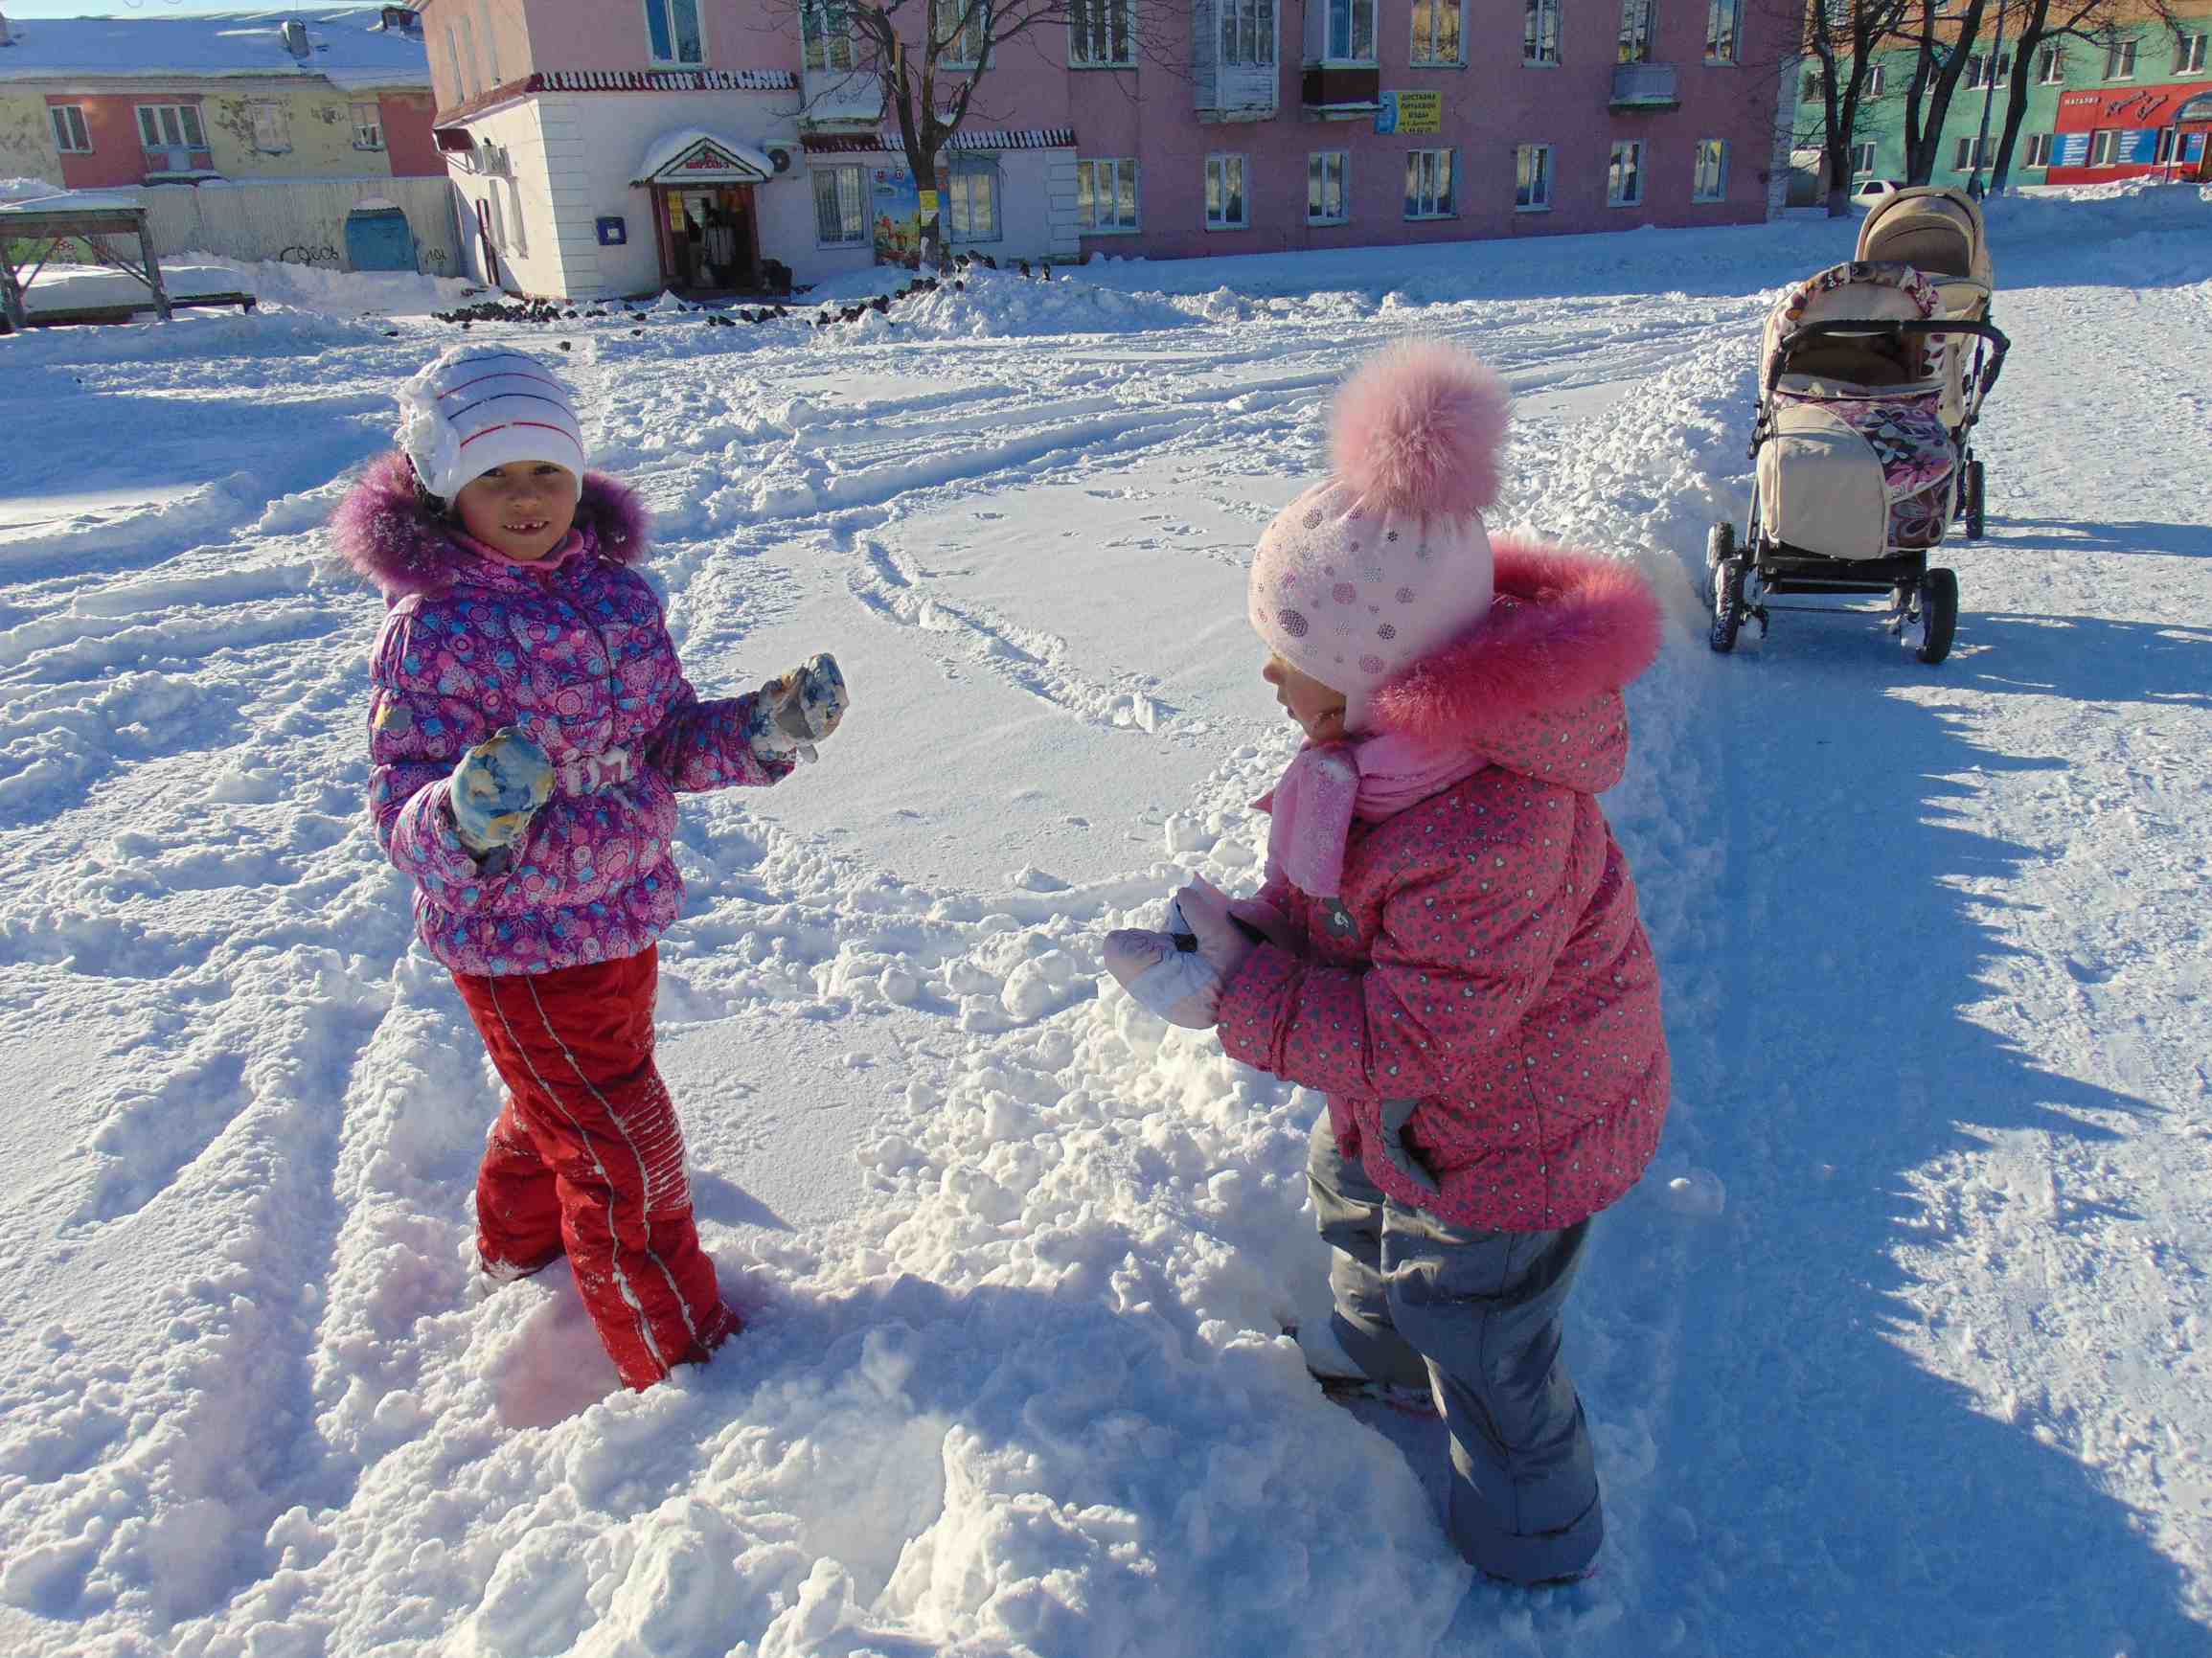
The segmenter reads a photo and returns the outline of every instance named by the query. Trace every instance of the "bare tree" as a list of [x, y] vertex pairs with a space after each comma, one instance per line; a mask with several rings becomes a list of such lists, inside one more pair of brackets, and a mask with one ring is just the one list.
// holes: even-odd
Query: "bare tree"
[[1877, 48], [1896, 34], [1912, 0], [1812, 0], [1802, 14], [1803, 57], [1814, 63], [1822, 107], [1817, 135], [1823, 148], [1829, 216], [1840, 216], [1849, 211], [1850, 183], [1853, 173], [1851, 150], [1868, 105], [1867, 88]]
[[[2125, 0], [2024, 0], [2019, 18], [2020, 31], [2010, 76], [2006, 115], [1992, 174], [1991, 192], [2001, 193], [2006, 187], [2018, 132], [2026, 114], [2032, 77], [2038, 72], [2037, 61], [2044, 46], [2073, 38], [2102, 49], [2117, 36], [2118, 16]], [[2175, 22], [2163, 0], [2155, 0], [2154, 11], [2175, 28]]]
[[1927, 185], [1940, 160], [1944, 130], [1953, 95], [1974, 54], [1991, 0], [1969, 0], [1947, 11], [1940, 0], [1918, 0], [1912, 35], [1916, 50], [1914, 73], [1905, 94], [1907, 184]]
[[1160, 6], [1140, 6], [1139, 0], [778, 0], [775, 9], [800, 25], [811, 79], [843, 76], [832, 83], [847, 95], [858, 86], [880, 98], [878, 119], [895, 124], [900, 145], [923, 199], [921, 262], [927, 268], [942, 265], [945, 240], [942, 210], [932, 211], [941, 161], [970, 116], [981, 112], [978, 100], [994, 72], [1009, 83], [1019, 72], [1000, 67], [1007, 57], [1042, 57], [1041, 42], [1065, 30], [1074, 58], [1105, 69], [1135, 67], [1141, 56], [1148, 65], [1181, 69], [1188, 60], [1188, 40], [1178, 55]]

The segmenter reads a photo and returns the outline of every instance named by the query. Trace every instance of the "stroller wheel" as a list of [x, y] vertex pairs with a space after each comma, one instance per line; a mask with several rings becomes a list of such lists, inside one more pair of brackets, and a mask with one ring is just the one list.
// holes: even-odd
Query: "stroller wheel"
[[1733, 524], [1724, 522], [1713, 526], [1709, 532], [1704, 566], [1709, 576], [1718, 566], [1735, 556], [1735, 534]]
[[1955, 631], [1958, 603], [1958, 586], [1955, 573], [1947, 567], [1929, 568], [1923, 581], [1918, 611], [1917, 660], [1929, 665], [1942, 663], [1950, 651]]
[[1983, 539], [1985, 528], [1983, 463], [1977, 459], [1968, 462], [1963, 484], [1965, 530], [1969, 540]]
[[1714, 566], [1709, 579], [1712, 618], [1709, 633], [1709, 646], [1716, 653], [1728, 653], [1734, 648], [1744, 617], [1743, 593], [1743, 570], [1741, 562], [1731, 557]]

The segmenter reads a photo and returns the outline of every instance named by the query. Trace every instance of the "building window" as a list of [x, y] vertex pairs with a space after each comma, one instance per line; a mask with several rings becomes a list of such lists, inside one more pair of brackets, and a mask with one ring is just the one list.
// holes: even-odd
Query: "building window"
[[1544, 211], [1551, 207], [1552, 147], [1548, 145], [1526, 145], [1516, 148], [1516, 210], [1524, 212]]
[[82, 107], [75, 104], [49, 105], [49, 112], [57, 150], [63, 153], [92, 153], [92, 148]]
[[2024, 165], [2031, 168], [2046, 168], [2050, 165], [2054, 143], [2054, 135], [2050, 133], [2039, 133], [2028, 135]]
[[1643, 143], [1639, 141], [1617, 141], [1611, 147], [1608, 174], [1608, 204], [1616, 207], [1640, 205], [1643, 197], [1642, 187]]
[[510, 179], [508, 185], [513, 251], [527, 258], [529, 251], [526, 217], [518, 181]]
[[1222, 64], [1243, 66], [1275, 64], [1277, 49], [1274, 0], [1218, 0], [1220, 26], [1220, 57]]
[[472, 20], [466, 12], [459, 17], [458, 28], [461, 38], [461, 65], [466, 87], [471, 97], [482, 85], [473, 78], [479, 73], [480, 63]]
[[356, 150], [382, 151], [386, 148], [379, 104], [374, 102], [353, 102], [351, 107], [354, 134], [353, 146]]
[[1742, 0], [1710, 0], [1705, 56], [1708, 62], [1732, 63], [1738, 61], [1738, 39], [1741, 22]]
[[207, 146], [197, 105], [189, 104], [137, 105], [137, 119], [144, 147], [149, 149], [205, 149]]
[[1337, 224], [1348, 221], [1347, 189], [1348, 151], [1332, 151], [1310, 154], [1308, 221], [1312, 224]]
[[1875, 172], [1877, 158], [1877, 144], [1873, 141], [1866, 141], [1850, 147], [1854, 175], [1866, 175]]
[[801, 12], [805, 69], [810, 73], [849, 73], [854, 67], [853, 41], [842, 6], [835, 0], [805, 0]]
[[1970, 135], [1958, 137], [1955, 144], [1953, 167], [1955, 170], [1971, 170], [1990, 167], [1993, 153], [1991, 140], [1984, 136]]
[[2132, 40], [2113, 42], [2107, 49], [2104, 79], [2108, 80], [2133, 79], [2135, 72], [2137, 43]]
[[1695, 156], [1693, 200], [1700, 202], [1717, 202], [1724, 199], [1726, 191], [1727, 142], [1720, 139], [1704, 139], [1697, 145]]
[[2009, 80], [2012, 64], [2010, 54], [1990, 57], [1976, 54], [1970, 56], [1967, 79], [1969, 87], [1974, 89], [1993, 89], [2001, 81]]
[[705, 57], [697, 0], [644, 0], [651, 57], [655, 63], [690, 65], [703, 64]]
[[1239, 155], [1209, 155], [1205, 161], [1205, 225], [1208, 230], [1229, 230], [1249, 228], [1245, 157]]
[[870, 229], [867, 212], [867, 184], [865, 169], [855, 164], [813, 169], [812, 176], [817, 221], [817, 243], [826, 246], [859, 245], [869, 241]]
[[1524, 29], [1523, 64], [1557, 64], [1560, 59], [1560, 0], [1524, 0]]
[[1134, 67], [1133, 22], [1133, 0], [1069, 0], [1069, 62], [1074, 67]]
[[2155, 165], [2165, 165], [2173, 159], [2178, 128], [2170, 125], [2158, 129], [2153, 160]]
[[1087, 234], [1110, 234], [1132, 232], [1138, 229], [1137, 162], [1132, 158], [1097, 158], [1078, 160], [1077, 173], [1079, 226]]
[[2179, 36], [2177, 42], [2175, 57], [2175, 73], [2179, 74], [2195, 74], [2203, 72], [2206, 65], [2207, 34], [2198, 34]]
[[950, 239], [962, 242], [996, 241], [1003, 236], [1000, 219], [1000, 176], [996, 162], [978, 157], [956, 158], [943, 176], [946, 230]]
[[934, 0], [934, 32], [937, 39], [945, 44], [940, 65], [951, 68], [973, 68], [981, 65], [989, 35], [989, 0]]
[[1649, 61], [1652, 54], [1655, 0], [1622, 0], [1617, 61], [1625, 63]]
[[1457, 66], [1465, 63], [1462, 0], [1413, 0], [1411, 63], [1416, 66]]
[[257, 101], [250, 105], [255, 150], [262, 153], [286, 153], [291, 149], [289, 111], [285, 104], [273, 101]]
[[2056, 45], [2044, 45], [2039, 52], [2037, 73], [2039, 82], [2045, 85], [2062, 85], [2066, 78], [2064, 48]]
[[1442, 218], [1455, 215], [1454, 183], [1454, 152], [1451, 148], [1416, 149], [1408, 152], [1405, 181], [1404, 216], [1408, 219]]
[[506, 229], [497, 186], [494, 180], [485, 200], [484, 218], [489, 227], [491, 244], [496, 251], [505, 252], [507, 248]]
[[495, 87], [501, 83], [501, 78], [495, 32], [493, 28], [487, 0], [478, 0], [478, 21], [481, 28], [486, 59], [486, 76], [488, 87]]
[[1869, 67], [1862, 88], [1862, 98], [1878, 98], [1882, 96], [1885, 80], [1885, 70], [1883, 64], [1876, 63]]
[[467, 102], [469, 95], [460, 52], [458, 27], [450, 27], [445, 32], [445, 37], [448, 55], [450, 79], [453, 86], [453, 97], [456, 104]]
[[1324, 59], [1329, 62], [1376, 63], [1376, 0], [1325, 0], [1327, 11]]
[[2119, 129], [2104, 129], [2093, 132], [2087, 165], [2091, 167], [2104, 167], [2117, 165], [2122, 135]]

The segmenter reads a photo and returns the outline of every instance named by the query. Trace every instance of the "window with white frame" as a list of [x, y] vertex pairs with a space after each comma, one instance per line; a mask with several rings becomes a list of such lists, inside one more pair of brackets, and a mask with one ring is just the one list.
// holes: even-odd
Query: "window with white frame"
[[1955, 170], [1968, 170], [1990, 167], [1994, 150], [1992, 142], [1987, 136], [1966, 135], [1958, 138], [1955, 143], [1953, 167]]
[[2165, 165], [2173, 159], [2175, 150], [2178, 128], [2170, 125], [2158, 129], [2154, 159], [2155, 165]]
[[1862, 98], [1878, 98], [1882, 95], [1885, 82], [1885, 66], [1876, 62], [1869, 67], [1862, 88]]
[[1407, 157], [1404, 198], [1404, 216], [1408, 219], [1444, 218], [1455, 215], [1455, 151], [1448, 148], [1409, 150]]
[[1085, 234], [1118, 234], [1138, 230], [1137, 163], [1134, 158], [1087, 158], [1077, 161], [1077, 199], [1079, 226]]
[[1855, 176], [1874, 173], [1877, 162], [1877, 144], [1871, 140], [1851, 146], [1852, 166]]
[[448, 57], [450, 77], [453, 87], [453, 97], [456, 103], [467, 102], [469, 94], [460, 51], [458, 25], [446, 29], [445, 36]]
[[950, 239], [964, 243], [994, 241], [1002, 238], [1000, 209], [1001, 182], [998, 164], [988, 157], [956, 157], [942, 177], [946, 233]]
[[705, 56], [698, 0], [644, 0], [650, 48], [652, 60], [660, 64], [696, 65], [704, 63]]
[[1707, 37], [1705, 55], [1708, 63], [1732, 63], [1738, 60], [1739, 38], [1742, 17], [1742, 0], [1709, 0]]
[[867, 184], [865, 169], [857, 165], [816, 167], [811, 172], [817, 222], [817, 243], [826, 246], [860, 245], [870, 241], [870, 228], [867, 211]]
[[485, 221], [489, 227], [490, 240], [494, 249], [500, 252], [507, 251], [506, 228], [496, 181], [493, 181], [486, 199], [484, 213]]
[[274, 101], [256, 101], [250, 104], [254, 148], [261, 153], [285, 153], [291, 149], [290, 112], [286, 104]]
[[945, 43], [940, 62], [946, 67], [975, 67], [981, 64], [989, 37], [990, 16], [988, 0], [933, 0], [933, 32], [938, 41]]
[[2132, 79], [2135, 73], [2137, 43], [2132, 40], [2112, 42], [2107, 49], [2104, 79], [2109, 80]]
[[1276, 17], [1274, 0], [1217, 0], [1220, 27], [1220, 59], [1222, 64], [1239, 66], [1270, 65], [1277, 61]]
[[1695, 152], [1693, 200], [1699, 202], [1719, 202], [1726, 197], [1727, 142], [1721, 139], [1704, 139], [1698, 143]]
[[[509, 200], [512, 247], [514, 253], [527, 257], [529, 252], [526, 220], [518, 181], [511, 179], [507, 182]], [[496, 193], [498, 186], [494, 183], [492, 189]]]
[[805, 69], [811, 73], [844, 74], [854, 70], [854, 43], [844, 9], [838, 0], [805, 0], [801, 11]]
[[2177, 41], [2175, 56], [2175, 73], [2179, 74], [2196, 74], [2204, 72], [2207, 59], [2207, 36], [2204, 33], [2180, 35]]
[[144, 148], [151, 149], [205, 149], [207, 145], [198, 108], [193, 104], [142, 104], [137, 106], [137, 120]]
[[2087, 165], [2091, 167], [2104, 167], [2117, 165], [2123, 134], [2119, 129], [2104, 129], [2095, 131], [2092, 135]]
[[1248, 228], [1249, 222], [1246, 184], [1246, 159], [1242, 155], [1217, 154], [1205, 158], [1205, 225], [1208, 230], [1228, 230]]
[[1327, 61], [1372, 64], [1378, 61], [1376, 54], [1376, 27], [1377, 0], [1312, 0], [1327, 8], [1324, 57]]
[[2059, 45], [2044, 45], [2039, 51], [2037, 64], [2037, 79], [2040, 84], [2050, 85], [2064, 84], [2065, 78], [2065, 61], [2064, 48]]
[[1069, 59], [1072, 67], [1133, 67], [1135, 63], [1133, 31], [1134, 0], [1069, 0]]
[[2008, 81], [2011, 74], [2012, 60], [2010, 54], [1991, 56], [1970, 54], [1967, 82], [1972, 89], [1994, 89], [2000, 81]]
[[1644, 146], [1641, 141], [1616, 141], [1611, 146], [1608, 172], [1608, 204], [1616, 207], [1639, 205], [1643, 198], [1642, 183]]
[[1463, 0], [1413, 0], [1411, 11], [1412, 24], [1411, 63], [1416, 66], [1458, 66], [1465, 62], [1463, 25]]
[[1523, 64], [1556, 65], [1560, 60], [1560, 0], [1524, 0], [1524, 23]]
[[357, 150], [383, 151], [386, 148], [379, 103], [372, 102], [353, 102], [351, 106], [353, 133], [353, 147]]
[[49, 113], [57, 150], [63, 153], [91, 153], [92, 147], [82, 106], [75, 104], [49, 105]]
[[1655, 0], [1622, 0], [1617, 60], [1624, 63], [1650, 61], [1652, 54], [1655, 16]]
[[473, 21], [465, 11], [458, 19], [458, 31], [461, 43], [462, 71], [468, 95], [473, 96], [485, 88], [478, 78], [480, 69]]
[[2028, 135], [2024, 165], [2031, 168], [2046, 168], [2050, 167], [2054, 145], [2054, 133], [2037, 133]]
[[478, 0], [478, 21], [486, 57], [485, 67], [486, 83], [488, 87], [495, 87], [501, 83], [501, 77], [496, 37], [490, 11], [488, 0]]
[[1551, 207], [1552, 147], [1548, 145], [1521, 145], [1516, 150], [1516, 210], [1524, 212], [1544, 211]]
[[1348, 151], [1331, 151], [1311, 153], [1309, 161], [1309, 188], [1308, 221], [1313, 224], [1334, 224], [1346, 222], [1349, 218], [1347, 191]]

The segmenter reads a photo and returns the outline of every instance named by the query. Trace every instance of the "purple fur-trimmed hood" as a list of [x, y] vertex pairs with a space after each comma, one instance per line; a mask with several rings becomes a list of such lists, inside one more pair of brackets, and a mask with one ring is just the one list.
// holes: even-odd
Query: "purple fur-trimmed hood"
[[[456, 527], [422, 505], [412, 466], [403, 453], [393, 451], [374, 462], [333, 512], [331, 522], [336, 549], [353, 568], [375, 584], [390, 600], [443, 589], [473, 556], [455, 539]], [[626, 567], [641, 560], [648, 550], [649, 513], [630, 488], [603, 473], [584, 474], [575, 526], [593, 539], [600, 556]]]

